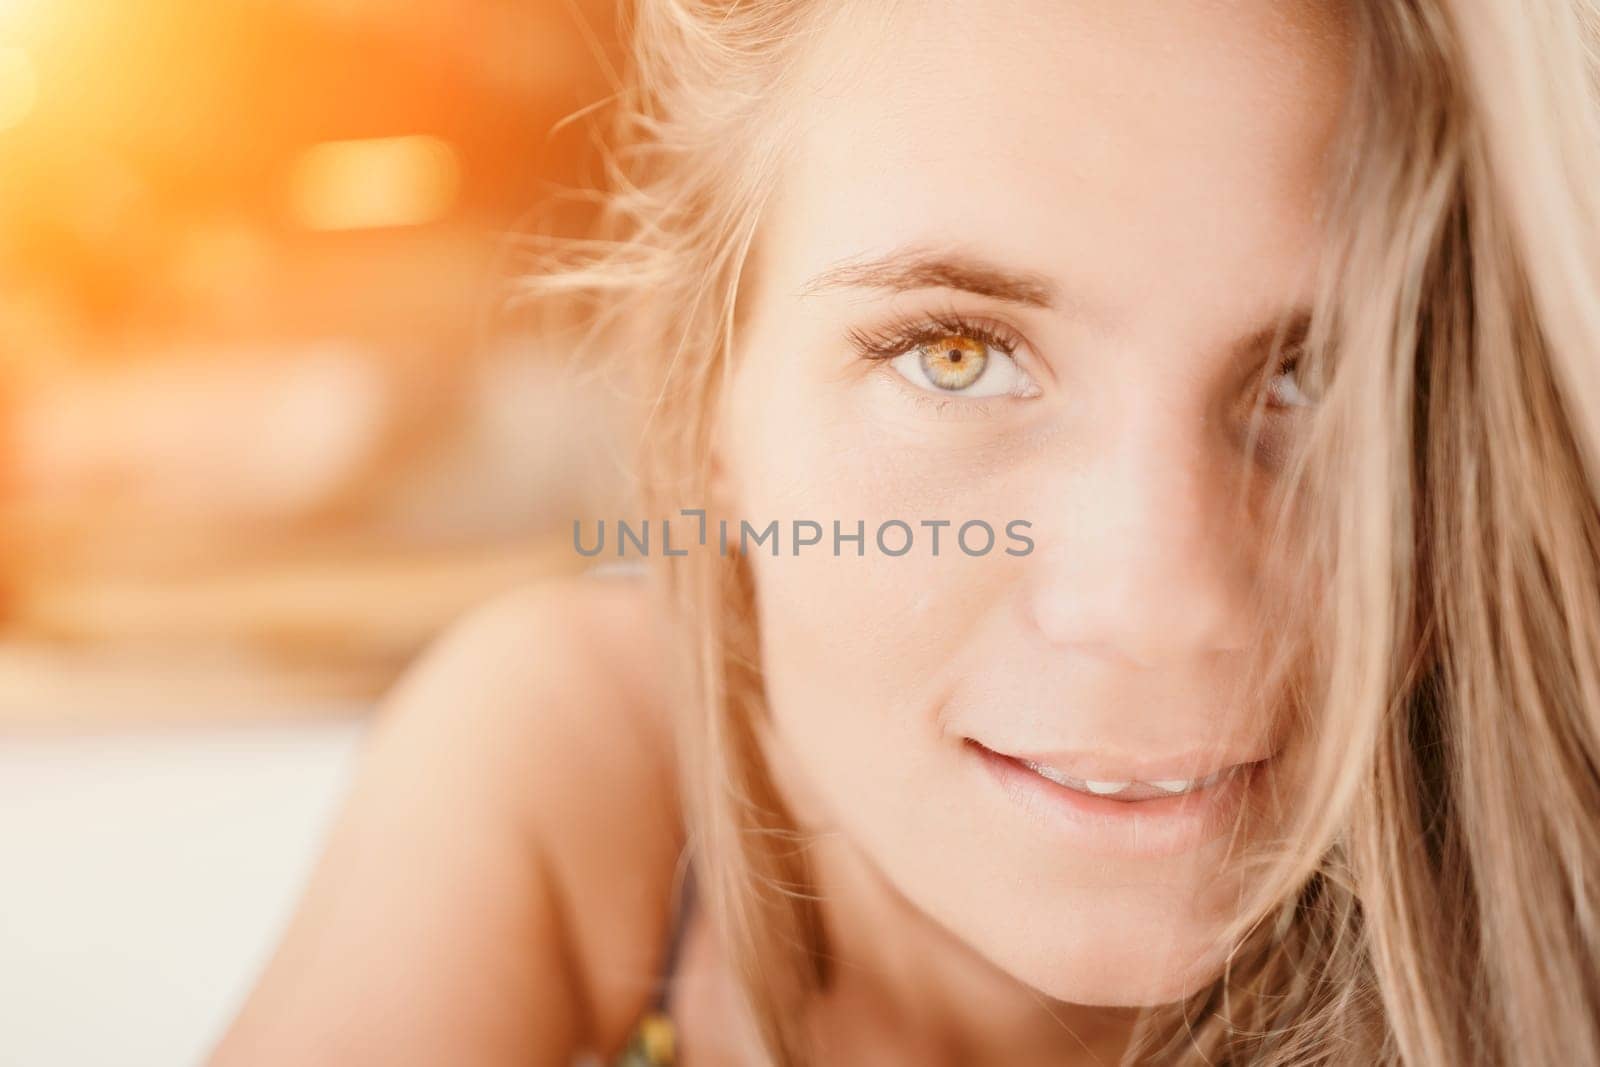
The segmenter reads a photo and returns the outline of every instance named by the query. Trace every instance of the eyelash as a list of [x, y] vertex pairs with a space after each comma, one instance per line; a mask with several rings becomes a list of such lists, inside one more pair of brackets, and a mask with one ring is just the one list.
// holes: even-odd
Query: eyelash
[[1023, 343], [1019, 337], [999, 324], [975, 321], [953, 311], [907, 318], [880, 328], [851, 330], [848, 337], [862, 359], [885, 360], [895, 358], [918, 346], [953, 335], [958, 335], [976, 340], [1011, 357]]

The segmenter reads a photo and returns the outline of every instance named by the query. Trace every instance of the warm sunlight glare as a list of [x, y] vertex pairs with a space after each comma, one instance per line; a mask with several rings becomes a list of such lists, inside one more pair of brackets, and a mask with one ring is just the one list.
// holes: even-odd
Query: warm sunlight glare
[[[0, 131], [8, 130], [25, 119], [32, 109], [37, 99], [37, 80], [34, 66], [28, 53], [19, 48], [0, 45]], [[0, 12], [6, 10], [0, 6]]]
[[423, 135], [330, 142], [310, 147], [296, 162], [291, 172], [289, 192], [291, 211], [297, 223], [314, 230], [343, 230], [420, 225], [443, 218], [454, 205], [459, 182], [459, 166], [455, 149], [440, 138]]

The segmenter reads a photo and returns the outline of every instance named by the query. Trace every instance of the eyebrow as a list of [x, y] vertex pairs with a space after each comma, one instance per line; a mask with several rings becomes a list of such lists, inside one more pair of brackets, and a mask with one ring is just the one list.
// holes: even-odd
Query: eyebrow
[[[803, 296], [841, 288], [862, 288], [901, 292], [933, 288], [955, 289], [1024, 306], [1049, 309], [1060, 299], [1058, 288], [1043, 274], [1004, 268], [972, 253], [904, 247], [874, 259], [845, 262], [818, 274], [799, 289]], [[1310, 333], [1310, 308], [1297, 305], [1264, 323], [1229, 346], [1231, 358], [1240, 362], [1264, 358], [1276, 349], [1282, 351], [1303, 343]]]
[[842, 264], [815, 276], [800, 289], [803, 296], [838, 288], [867, 288], [901, 292], [930, 288], [954, 289], [1024, 306], [1050, 308], [1055, 300], [1056, 289], [1047, 278], [1036, 273], [1006, 269], [971, 254], [920, 249], [901, 249], [876, 259]]

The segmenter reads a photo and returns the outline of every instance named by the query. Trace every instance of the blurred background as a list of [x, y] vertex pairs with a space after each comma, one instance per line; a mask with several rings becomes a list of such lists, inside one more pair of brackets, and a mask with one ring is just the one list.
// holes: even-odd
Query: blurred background
[[255, 974], [311, 862], [375, 701], [421, 647], [466, 608], [510, 586], [575, 569], [572, 519], [614, 513], [622, 480], [610, 401], [601, 387], [559, 369], [512, 301], [521, 234], [581, 231], [586, 208], [557, 191], [588, 185], [597, 168], [588, 125], [562, 121], [603, 98], [620, 54], [611, 2], [574, 0], [0, 0], [0, 805], [0, 1064], [195, 1062]]

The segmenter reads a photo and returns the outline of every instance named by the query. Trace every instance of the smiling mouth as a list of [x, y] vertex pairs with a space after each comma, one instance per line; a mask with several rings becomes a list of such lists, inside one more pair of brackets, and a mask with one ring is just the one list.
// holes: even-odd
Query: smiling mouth
[[1035, 774], [1058, 785], [1084, 794], [1126, 802], [1134, 802], [1178, 796], [1198, 792], [1223, 783], [1229, 778], [1252, 765], [1247, 763], [1236, 764], [1218, 770], [1201, 778], [1140, 780], [1099, 780], [1076, 778], [1066, 774], [1053, 767], [1026, 759], [1014, 757], [1015, 761]]
[[[1270, 772], [1275, 756], [1240, 760], [1237, 750], [1230, 758], [1219, 753], [1209, 759], [1197, 753], [1141, 762], [1138, 758], [1102, 758], [1083, 753], [1002, 753], [970, 738], [963, 738], [964, 747], [977, 758], [974, 763], [1035, 828], [1053, 840], [1100, 854], [1146, 859], [1171, 858], [1224, 836]], [[1188, 767], [1208, 773], [1189, 778], [1178, 778]], [[1112, 772], [1131, 776], [1111, 779]]]
[[966, 743], [991, 758], [1003, 760], [1057, 786], [1086, 797], [1130, 804], [1183, 797], [1225, 787], [1236, 778], [1246, 777], [1268, 761], [1268, 757], [1225, 764], [1204, 775], [1186, 778], [1149, 776], [1144, 778], [1091, 778], [1073, 774], [1045, 759], [996, 751], [969, 737]]

